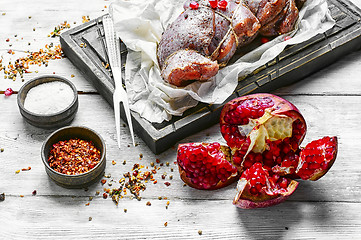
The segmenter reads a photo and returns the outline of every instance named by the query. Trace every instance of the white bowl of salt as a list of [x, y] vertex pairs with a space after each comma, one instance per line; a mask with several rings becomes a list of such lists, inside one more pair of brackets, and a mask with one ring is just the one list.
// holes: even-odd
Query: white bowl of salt
[[50, 129], [51, 128], [56, 128], [70, 124], [72, 120], [73, 120], [78, 109], [78, 97], [77, 90], [73, 83], [62, 77], [50, 75], [42, 76], [31, 80], [23, 85], [19, 91], [17, 98], [17, 101], [19, 108], [21, 114], [27, 122], [37, 127]]

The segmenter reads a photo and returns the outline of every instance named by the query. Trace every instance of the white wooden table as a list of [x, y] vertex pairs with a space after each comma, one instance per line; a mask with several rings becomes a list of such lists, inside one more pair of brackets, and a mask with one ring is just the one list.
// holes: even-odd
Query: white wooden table
[[[5, 192], [5, 201], [0, 202], [0, 239], [71, 239], [221, 239], [355, 239], [361, 235], [361, 149], [359, 145], [361, 138], [361, 52], [355, 52], [344, 57], [334, 64], [293, 85], [273, 92], [294, 103], [302, 112], [308, 124], [308, 131], [305, 142], [327, 135], [339, 136], [339, 152], [335, 164], [325, 177], [316, 182], [302, 182], [297, 190], [286, 202], [270, 208], [253, 210], [241, 210], [232, 205], [232, 199], [235, 194], [235, 185], [215, 191], [199, 191], [183, 185], [174, 162], [176, 158], [176, 146], [161, 154], [155, 156], [140, 138], [136, 138], [138, 146], [132, 148], [127, 128], [122, 128], [121, 150], [117, 148], [113, 114], [113, 110], [68, 59], [50, 61], [48, 66], [31, 66], [30, 73], [24, 74], [24, 83], [19, 77], [15, 81], [4, 78], [4, 73], [0, 72], [0, 149], [0, 194]], [[27, 81], [37, 76], [54, 73], [72, 80], [79, 91], [79, 111], [71, 125], [82, 125], [92, 128], [101, 134], [107, 145], [107, 163], [105, 174], [111, 175], [106, 184], [96, 183], [87, 189], [65, 189], [55, 184], [47, 175], [40, 157], [40, 149], [43, 142], [52, 131], [36, 128], [25, 122], [19, 112], [16, 101], [17, 93], [5, 98], [4, 91], [10, 87], [16, 92]], [[35, 0], [31, 1], [11, 0], [0, 0], [0, 52], [4, 65], [20, 56], [26, 55], [25, 50], [36, 51], [50, 43], [59, 44], [59, 39], [47, 37], [55, 27], [66, 20], [73, 27], [82, 23], [82, 16], [88, 16], [93, 19], [107, 13], [110, 1], [98, 0], [81, 1], [67, 0], [57, 1]], [[160, 159], [158, 172], [155, 176], [157, 184], [148, 183], [140, 201], [126, 197], [116, 206], [110, 198], [102, 199], [103, 188], [115, 188], [120, 178], [137, 163], [147, 166]], [[206, 141], [223, 141], [217, 124], [210, 128], [187, 138], [181, 142]], [[360, 8], [361, 0], [352, 0]], [[30, 166], [32, 170], [15, 172]], [[9, 49], [15, 51], [14, 55], [7, 54]], [[165, 180], [160, 177], [164, 173], [168, 173]], [[169, 181], [171, 185], [167, 187], [164, 181]], [[114, 179], [112, 187], [107, 184]], [[145, 205], [149, 201], [151, 206]]]

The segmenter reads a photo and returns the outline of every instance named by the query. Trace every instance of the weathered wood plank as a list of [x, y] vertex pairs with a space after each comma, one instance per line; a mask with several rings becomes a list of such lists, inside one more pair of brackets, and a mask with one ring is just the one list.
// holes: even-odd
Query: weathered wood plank
[[[151, 200], [152, 206], [146, 206], [146, 201], [126, 200], [115, 206], [110, 199], [103, 199], [99, 196], [90, 201], [89, 206], [85, 206], [89, 201], [86, 197], [46, 197], [30, 196], [24, 198], [10, 197], [1, 204], [2, 212], [0, 223], [2, 236], [8, 239], [21, 239], [25, 238], [36, 239], [56, 239], [60, 238], [95, 239], [232, 239], [326, 239], [347, 239], [361, 234], [361, 218], [359, 213], [360, 203], [324, 202], [301, 202], [289, 201], [277, 206], [265, 209], [249, 210], [238, 209], [228, 200], [205, 201], [172, 199], [167, 210], [165, 200]], [[203, 235], [197, 234], [200, 229]], [[167, 221], [167, 227], [163, 226]], [[127, 209], [126, 214], [123, 209]], [[89, 217], [93, 218], [89, 222]]]

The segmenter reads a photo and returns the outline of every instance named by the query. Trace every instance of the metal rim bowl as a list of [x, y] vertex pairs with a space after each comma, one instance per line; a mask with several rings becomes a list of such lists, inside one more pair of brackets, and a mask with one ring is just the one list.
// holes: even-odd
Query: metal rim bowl
[[[51, 179], [57, 184], [63, 187], [68, 188], [83, 188], [88, 186], [99, 180], [103, 176], [106, 163], [106, 146], [104, 141], [100, 135], [93, 130], [89, 128], [81, 126], [68, 126], [57, 130], [50, 135], [44, 142], [41, 149], [41, 155], [43, 163], [45, 167], [46, 172]], [[49, 166], [48, 161], [48, 156], [51, 149], [52, 145], [58, 142], [64, 140], [68, 140], [72, 138], [76, 138], [89, 141], [92, 141], [95, 146], [101, 153], [101, 158], [99, 163], [93, 168], [87, 172], [81, 174], [75, 175], [67, 175], [56, 171]]]
[[[20, 89], [18, 93], [17, 100], [18, 107], [21, 114], [27, 122], [34, 126], [42, 128], [49, 129], [61, 127], [70, 124], [74, 118], [78, 109], [78, 95], [77, 90], [74, 84], [68, 80], [62, 77], [51, 75], [46, 75], [44, 76], [38, 77], [31, 80], [24, 84]], [[56, 113], [52, 114], [40, 114], [32, 112], [28, 110], [24, 107], [24, 103], [27, 95], [30, 89], [43, 83], [53, 82], [58, 81], [65, 83], [70, 86], [74, 93], [72, 102], [69, 106], [63, 109]]]

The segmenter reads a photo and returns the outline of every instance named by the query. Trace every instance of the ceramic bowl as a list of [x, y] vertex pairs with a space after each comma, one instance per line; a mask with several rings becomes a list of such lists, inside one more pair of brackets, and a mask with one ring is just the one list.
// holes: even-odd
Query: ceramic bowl
[[[66, 79], [58, 76], [49, 75], [45, 76], [42, 76], [31, 80], [24, 84], [19, 91], [17, 98], [18, 107], [21, 114], [27, 122], [37, 127], [48, 129], [57, 128], [70, 124], [74, 118], [78, 109], [78, 97], [77, 90], [73, 83]], [[72, 99], [68, 99], [72, 102], [68, 106], [54, 113], [48, 114], [41, 114], [30, 111], [24, 107], [24, 103], [28, 93], [30, 89], [44, 83], [54, 82], [55, 81], [59, 81], [64, 83], [68, 85], [73, 90]]]
[[[68, 188], [82, 188], [86, 187], [99, 180], [103, 176], [106, 163], [106, 146], [104, 141], [100, 135], [91, 129], [83, 126], [68, 126], [57, 130], [50, 135], [43, 144], [41, 150], [41, 155], [43, 163], [45, 167], [46, 172], [51, 179], [60, 186]], [[50, 152], [53, 145], [54, 144], [60, 141], [73, 139], [77, 138], [81, 140], [91, 141], [94, 145], [100, 152], [101, 156], [100, 162], [93, 168], [87, 172], [81, 174], [73, 175], [67, 175], [56, 171], [49, 166], [48, 161], [49, 152]]]

